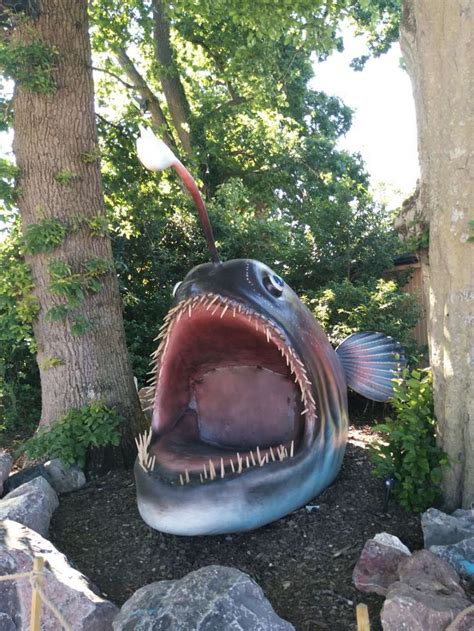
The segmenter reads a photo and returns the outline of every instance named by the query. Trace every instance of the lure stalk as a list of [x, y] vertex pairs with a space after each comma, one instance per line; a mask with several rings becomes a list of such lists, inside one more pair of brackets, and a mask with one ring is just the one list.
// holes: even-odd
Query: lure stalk
[[160, 139], [157, 138], [150, 129], [140, 126], [140, 130], [141, 134], [137, 141], [137, 154], [139, 159], [146, 168], [153, 171], [160, 171], [170, 167], [174, 168], [196, 205], [209, 252], [213, 263], [218, 264], [221, 262], [216, 246], [212, 228], [204, 201], [193, 177], [187, 169], [173, 153], [169, 147]]

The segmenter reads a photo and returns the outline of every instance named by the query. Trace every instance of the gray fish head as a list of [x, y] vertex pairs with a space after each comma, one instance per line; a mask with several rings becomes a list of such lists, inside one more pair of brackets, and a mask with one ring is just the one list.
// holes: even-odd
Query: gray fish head
[[339, 471], [347, 438], [347, 409], [346, 380], [339, 360], [322, 329], [292, 289], [268, 266], [256, 260], [238, 259], [220, 263], [208, 263], [193, 268], [176, 290], [173, 306], [165, 319], [154, 361], [155, 389], [151, 434], [142, 442], [135, 468], [138, 505], [142, 517], [151, 527], [170, 533], [188, 535], [215, 534], [253, 529], [270, 522], [302, 506], [331, 483]]

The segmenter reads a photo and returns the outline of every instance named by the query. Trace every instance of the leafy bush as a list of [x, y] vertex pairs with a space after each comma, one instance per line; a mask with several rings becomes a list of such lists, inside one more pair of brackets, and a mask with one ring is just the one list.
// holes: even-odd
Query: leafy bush
[[77, 464], [82, 467], [85, 465], [87, 451], [91, 447], [104, 447], [108, 445], [118, 446], [120, 442], [120, 434], [119, 427], [122, 420], [116, 411], [96, 402], [78, 409], [71, 409], [65, 416], [58, 420], [49, 428], [40, 429], [37, 434], [30, 439], [21, 447], [21, 451], [26, 453], [29, 458], [40, 459], [58, 457], [67, 465]]
[[379, 331], [391, 336], [403, 345], [409, 362], [416, 357], [418, 349], [411, 332], [420, 315], [420, 308], [414, 297], [399, 289], [395, 282], [375, 279], [365, 284], [354, 284], [347, 280], [336, 283], [331, 283], [325, 288], [309, 297], [306, 301], [316, 318], [327, 332], [332, 344], [339, 344], [350, 334], [361, 331]]
[[448, 465], [448, 458], [441, 448], [436, 445], [436, 423], [433, 406], [432, 377], [430, 369], [422, 370], [405, 371], [402, 379], [398, 380], [394, 390], [394, 396], [391, 402], [395, 412], [395, 418], [389, 418], [382, 424], [373, 427], [383, 435], [383, 440], [371, 448], [371, 460], [375, 466], [374, 475], [381, 478], [394, 477], [397, 482], [394, 488], [394, 495], [405, 509], [421, 512], [431, 506], [439, 498], [442, 469]]

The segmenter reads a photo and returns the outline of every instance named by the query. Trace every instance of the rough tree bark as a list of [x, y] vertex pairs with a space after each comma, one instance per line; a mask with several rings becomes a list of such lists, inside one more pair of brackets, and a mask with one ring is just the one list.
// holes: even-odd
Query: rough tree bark
[[430, 317], [429, 336], [430, 358], [433, 371], [435, 410], [439, 425], [439, 443], [447, 453], [453, 466], [444, 475], [444, 497], [447, 510], [474, 502], [474, 308], [474, 243], [469, 242], [469, 220], [473, 220], [474, 180], [474, 67], [472, 53], [474, 49], [474, 7], [471, 0], [404, 0], [401, 30], [401, 44], [412, 81], [417, 115], [419, 156], [421, 169], [421, 203], [430, 228]]
[[[121, 303], [109, 236], [91, 229], [92, 222], [105, 215], [99, 163], [96, 155], [98, 146], [94, 112], [93, 86], [86, 0], [42, 0], [39, 4], [39, 16], [36, 20], [20, 21], [13, 37], [15, 42], [24, 44], [40, 40], [58, 52], [58, 63], [53, 75], [57, 89], [47, 94], [37, 94], [17, 84], [14, 102], [14, 151], [21, 174], [19, 206], [24, 230], [47, 219], [58, 220], [67, 230], [64, 240], [52, 251], [26, 254], [32, 270], [36, 295], [40, 309], [34, 328], [38, 349], [37, 358], [41, 377], [42, 407], [41, 424], [47, 426], [70, 410], [98, 400], [117, 410], [124, 419], [122, 448], [130, 457], [134, 451], [133, 438], [142, 427], [143, 418], [134, 384], [125, 341]], [[78, 306], [64, 319], [53, 321], [47, 316], [51, 308], [65, 303], [65, 299], [51, 288], [50, 263], [57, 260], [65, 261], [78, 279], [86, 271], [88, 262], [101, 260], [111, 269], [98, 277], [102, 287], [96, 293], [86, 290]], [[91, 329], [82, 334], [75, 334], [71, 326], [79, 316]]]

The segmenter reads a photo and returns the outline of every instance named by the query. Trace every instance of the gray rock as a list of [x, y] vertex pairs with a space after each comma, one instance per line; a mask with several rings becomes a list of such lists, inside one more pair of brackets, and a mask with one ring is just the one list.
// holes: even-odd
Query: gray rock
[[408, 584], [396, 581], [389, 589], [382, 609], [381, 616], [382, 627], [384, 631], [442, 631], [453, 621], [457, 614], [470, 605], [469, 601], [458, 593], [444, 593], [435, 589], [431, 591], [422, 591]]
[[472, 631], [474, 628], [474, 604], [459, 613], [456, 617], [451, 624], [447, 627], [446, 631]]
[[54, 511], [59, 505], [57, 494], [48, 482], [43, 477], [37, 477], [15, 489], [6, 495], [0, 502], [0, 520], [10, 519], [28, 527], [44, 536], [47, 535], [51, 518]]
[[460, 523], [464, 526], [468, 528], [474, 527], [474, 509], [458, 509], [454, 511], [451, 515], [452, 517], [456, 517]]
[[17, 628], [13, 620], [8, 614], [0, 612], [0, 630], [3, 631], [17, 631]]
[[[37, 533], [13, 521], [7, 520], [0, 522], [0, 576], [31, 571], [34, 556], [42, 556], [45, 560], [45, 565], [43, 589], [47, 597], [59, 610], [74, 631], [107, 631], [112, 629], [112, 621], [119, 610], [116, 606], [100, 597], [91, 590], [86, 577], [81, 574], [70, 566], [65, 556], [58, 551], [52, 544]], [[0, 582], [0, 611], [11, 619], [15, 625], [12, 629], [28, 629], [31, 604], [31, 587], [28, 579], [21, 579], [14, 581]], [[61, 628], [57, 620], [47, 608], [42, 607], [42, 631], [56, 631]], [[9, 629], [8, 625], [4, 628], [0, 618], [0, 630]]]
[[439, 557], [450, 563], [461, 576], [474, 582], [474, 536], [452, 545], [440, 546], [431, 546], [430, 551]]
[[44, 463], [44, 468], [48, 475], [51, 485], [58, 494], [65, 493], [77, 490], [83, 487], [86, 483], [86, 477], [82, 470], [77, 466], [66, 467], [60, 459], [54, 459]]
[[387, 533], [380, 533], [373, 538], [367, 541], [363, 549], [354, 569], [352, 578], [357, 589], [363, 592], [385, 595], [389, 586], [394, 582], [398, 580], [397, 568], [400, 561], [410, 556], [410, 550], [396, 537]]
[[24, 484], [38, 477], [43, 477], [50, 483], [51, 481], [42, 464], [37, 464], [23, 469], [11, 475], [5, 480], [4, 487], [4, 492], [9, 493]]
[[180, 580], [156, 582], [139, 589], [123, 606], [113, 625], [114, 631], [221, 631], [233, 629], [241, 631], [289, 631], [295, 629], [291, 624], [279, 618], [266, 598], [262, 590], [250, 577], [236, 569], [220, 566], [209, 566], [190, 573]]
[[0, 450], [0, 498], [3, 492], [3, 483], [9, 476], [13, 460], [9, 453], [3, 450]]
[[435, 545], [444, 546], [456, 543], [470, 537], [474, 537], [474, 520], [470, 521], [467, 514], [471, 511], [455, 511], [452, 516], [433, 508], [429, 508], [421, 517], [421, 522], [424, 538], [424, 546], [428, 549]]

